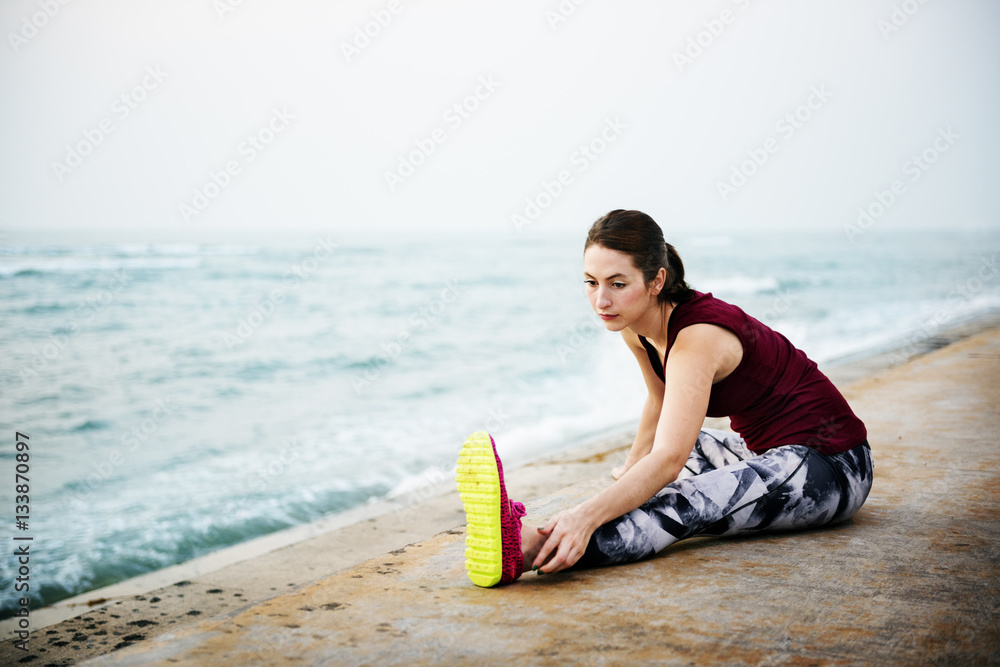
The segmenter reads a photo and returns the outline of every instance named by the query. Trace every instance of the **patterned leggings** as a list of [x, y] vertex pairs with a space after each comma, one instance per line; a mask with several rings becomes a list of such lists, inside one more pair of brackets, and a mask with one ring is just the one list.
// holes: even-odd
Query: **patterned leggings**
[[785, 445], [757, 454], [750, 452], [737, 434], [714, 429], [703, 429], [687, 462], [678, 478], [637, 509], [598, 528], [576, 567], [591, 567], [636, 561], [660, 551], [676, 541], [693, 536], [727, 536], [773, 530], [788, 530], [819, 526], [847, 520], [865, 503], [872, 483], [873, 466], [867, 442], [841, 454], [823, 455], [803, 445]]

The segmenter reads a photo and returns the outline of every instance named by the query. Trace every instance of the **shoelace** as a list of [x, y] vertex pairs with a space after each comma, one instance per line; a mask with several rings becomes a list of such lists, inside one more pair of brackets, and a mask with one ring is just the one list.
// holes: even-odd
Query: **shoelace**
[[510, 507], [510, 512], [513, 517], [518, 519], [523, 517], [527, 514], [525, 506], [519, 502], [509, 501]]

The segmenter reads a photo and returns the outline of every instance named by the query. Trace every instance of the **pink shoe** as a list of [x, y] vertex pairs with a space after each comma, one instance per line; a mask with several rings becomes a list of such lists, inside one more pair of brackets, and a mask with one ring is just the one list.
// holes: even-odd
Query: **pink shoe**
[[505, 487], [501, 462], [492, 437], [487, 432], [477, 431], [466, 439], [458, 459], [456, 479], [467, 517], [466, 566], [470, 580], [478, 586], [487, 587], [511, 583], [522, 574], [523, 564], [521, 549], [521, 518], [527, 514], [523, 504], [509, 501]]

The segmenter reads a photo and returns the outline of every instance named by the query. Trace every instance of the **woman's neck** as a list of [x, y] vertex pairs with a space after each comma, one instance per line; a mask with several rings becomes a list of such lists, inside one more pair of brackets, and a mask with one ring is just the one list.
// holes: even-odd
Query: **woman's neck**
[[633, 332], [649, 340], [659, 349], [666, 349], [668, 339], [668, 322], [675, 307], [672, 303], [662, 304], [655, 302], [642, 317], [630, 326]]

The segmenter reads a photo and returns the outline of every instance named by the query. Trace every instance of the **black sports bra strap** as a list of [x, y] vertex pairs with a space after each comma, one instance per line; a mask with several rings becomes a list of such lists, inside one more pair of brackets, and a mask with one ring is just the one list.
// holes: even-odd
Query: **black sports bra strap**
[[661, 380], [665, 380], [665, 377], [662, 362], [659, 357], [659, 354], [654, 346], [647, 341], [643, 336], [639, 335], [638, 337], [646, 350], [652, 367], [654, 371]]

